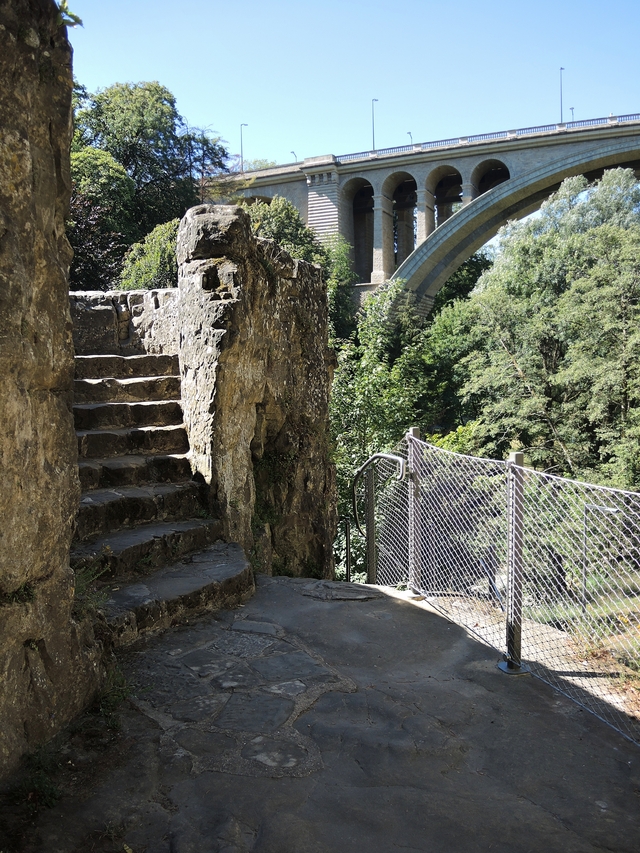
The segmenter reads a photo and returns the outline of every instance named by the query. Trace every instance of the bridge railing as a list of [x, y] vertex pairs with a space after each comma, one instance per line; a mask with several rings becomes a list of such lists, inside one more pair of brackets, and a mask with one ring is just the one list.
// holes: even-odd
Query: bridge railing
[[400, 146], [355, 153], [340, 155], [335, 159], [342, 163], [357, 160], [403, 153], [422, 152], [434, 149], [463, 146], [492, 140], [511, 139], [545, 133], [563, 133], [570, 130], [640, 121], [640, 113], [613, 116], [537, 126], [474, 135], [466, 137], [459, 137]]

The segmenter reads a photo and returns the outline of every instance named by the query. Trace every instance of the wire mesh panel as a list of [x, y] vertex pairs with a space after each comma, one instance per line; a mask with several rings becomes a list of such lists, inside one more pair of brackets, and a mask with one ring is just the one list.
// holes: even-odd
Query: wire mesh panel
[[473, 458], [441, 450], [411, 437], [408, 450], [411, 488], [408, 515], [410, 519], [410, 586], [427, 597], [432, 604], [453, 620], [463, 625], [500, 651], [504, 647], [506, 584], [506, 463]]
[[[377, 460], [373, 468], [375, 499], [375, 544], [376, 582], [383, 585], [395, 585], [407, 581], [409, 558], [408, 525], [408, 504], [409, 482], [406, 477], [400, 481], [397, 477], [398, 470], [396, 464], [389, 460]], [[393, 452], [407, 460], [407, 442], [405, 441]]]
[[371, 508], [371, 527], [375, 526], [375, 557], [378, 584], [396, 585], [403, 581], [426, 598], [430, 604], [518, 664], [523, 661], [531, 671], [640, 744], [640, 495], [541, 474], [514, 463], [470, 457], [446, 451], [409, 436], [394, 453], [407, 460], [408, 476], [399, 481], [395, 464], [387, 459], [377, 460], [372, 472], [376, 509]]
[[637, 674], [640, 669], [640, 495], [587, 484], [523, 469], [523, 545], [522, 578], [523, 595], [522, 656], [533, 672], [635, 740], [640, 743], [640, 681]]

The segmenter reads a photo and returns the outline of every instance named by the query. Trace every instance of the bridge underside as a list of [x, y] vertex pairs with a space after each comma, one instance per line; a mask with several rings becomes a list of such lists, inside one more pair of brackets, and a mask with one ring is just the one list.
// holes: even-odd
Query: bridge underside
[[404, 281], [404, 289], [415, 294], [418, 310], [424, 317], [430, 311], [436, 294], [452, 274], [475, 252], [489, 240], [510, 220], [519, 219], [538, 209], [541, 205], [560, 185], [565, 178], [582, 174], [590, 180], [598, 179], [608, 167], [630, 167], [640, 176], [640, 142], [636, 139], [614, 141], [588, 157], [580, 156], [561, 158], [520, 176], [504, 181], [468, 203], [440, 225], [399, 265], [391, 279]]

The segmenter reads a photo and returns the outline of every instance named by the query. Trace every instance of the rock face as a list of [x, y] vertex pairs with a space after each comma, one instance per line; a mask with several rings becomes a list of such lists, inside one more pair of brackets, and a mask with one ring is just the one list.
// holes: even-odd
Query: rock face
[[0, 317], [0, 595], [0, 776], [14, 765], [20, 754], [51, 735], [84, 706], [100, 684], [99, 651], [89, 626], [76, 624], [71, 617], [74, 583], [69, 564], [69, 549], [79, 493], [75, 438], [71, 411], [73, 358], [67, 276], [71, 252], [63, 230], [70, 192], [69, 163], [71, 95], [71, 52], [64, 27], [57, 26], [57, 9], [52, 0], [14, 0], [0, 3]]
[[327, 348], [327, 296], [318, 267], [293, 259], [273, 243], [252, 236], [248, 215], [240, 207], [204, 205], [190, 209], [182, 220], [178, 238], [180, 339], [179, 345], [183, 406], [192, 455], [192, 467], [210, 486], [211, 514], [225, 519], [227, 540], [239, 542], [250, 556], [255, 568], [272, 573], [331, 578], [333, 571], [332, 546], [336, 523], [334, 470], [329, 457], [328, 408], [332, 354]]

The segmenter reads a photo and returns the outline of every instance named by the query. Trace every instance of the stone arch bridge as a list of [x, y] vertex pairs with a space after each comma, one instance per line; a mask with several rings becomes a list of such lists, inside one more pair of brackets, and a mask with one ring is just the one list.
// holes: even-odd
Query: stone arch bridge
[[353, 259], [361, 290], [369, 290], [391, 278], [403, 278], [406, 288], [416, 294], [419, 307], [425, 314], [431, 307], [434, 296], [450, 275], [508, 221], [535, 211], [566, 177], [582, 174], [593, 180], [609, 167], [630, 166], [640, 174], [640, 113], [484, 134], [339, 156], [328, 155], [245, 174], [250, 185], [242, 191], [247, 199], [268, 201], [278, 194], [294, 203], [306, 223], [322, 237], [340, 232], [353, 247]]

